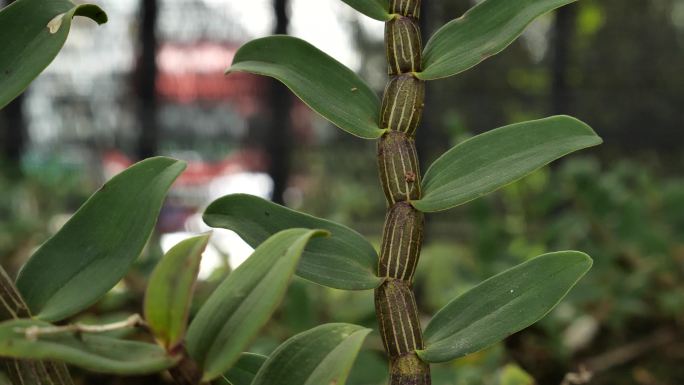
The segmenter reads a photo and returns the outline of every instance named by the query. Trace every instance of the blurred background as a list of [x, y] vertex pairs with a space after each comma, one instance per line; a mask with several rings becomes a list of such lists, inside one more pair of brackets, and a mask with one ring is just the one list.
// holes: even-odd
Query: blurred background
[[[539, 19], [509, 49], [459, 76], [428, 84], [425, 116], [417, 140], [423, 170], [444, 151], [471, 136], [507, 124], [557, 114], [571, 114], [592, 125], [606, 144], [572, 155], [496, 193], [451, 211], [430, 216], [415, 287], [424, 322], [448, 301], [489, 276], [544, 252], [561, 249], [581, 249], [594, 257], [594, 267], [561, 305], [541, 322], [494, 347], [449, 364], [433, 366], [433, 385], [547, 385], [584, 383], [592, 374], [591, 384], [684, 385], [684, 105], [684, 0], [583, 0]], [[191, 234], [206, 231], [199, 214], [211, 200], [236, 191], [258, 195], [308, 213], [346, 223], [379, 244], [385, 208], [375, 166], [375, 143], [351, 137], [318, 117], [280, 85], [268, 79], [244, 74], [223, 75], [238, 47], [250, 39], [280, 32], [302, 37], [356, 71], [381, 93], [387, 79], [383, 46], [383, 24], [360, 15], [338, 0], [97, 0], [109, 15], [109, 23], [99, 27], [86, 20], [77, 20], [64, 50], [22, 97], [0, 111], [0, 261], [12, 274], [103, 182], [137, 160], [162, 154], [189, 161], [189, 167], [172, 189], [148, 248], [129, 276], [103, 300], [73, 322], [110, 322], [140, 311], [146, 277], [164, 251]], [[323, 288], [297, 278], [276, 315], [251, 350], [267, 354], [288, 337], [324, 322], [352, 322], [376, 328], [372, 292], [346, 292]], [[230, 231], [216, 231], [203, 262], [196, 306], [205, 299], [219, 281], [248, 256], [252, 250]], [[386, 382], [386, 363], [378, 333], [371, 335], [347, 384], [380, 385]], [[473, 5], [473, 0], [427, 1], [423, 6], [423, 39]], [[164, 384], [169, 380], [162, 376], [114, 379], [73, 370], [79, 384]]]

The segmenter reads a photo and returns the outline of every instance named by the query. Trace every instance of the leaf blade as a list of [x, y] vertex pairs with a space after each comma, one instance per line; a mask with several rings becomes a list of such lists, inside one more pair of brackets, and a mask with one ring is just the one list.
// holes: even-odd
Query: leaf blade
[[391, 20], [392, 16], [389, 12], [389, 5], [388, 1], [384, 0], [341, 0], [356, 10], [367, 16], [380, 21], [386, 21]]
[[297, 270], [299, 276], [319, 284], [339, 289], [352, 290], [374, 289], [380, 285], [383, 280], [376, 275], [378, 256], [373, 246], [354, 230], [342, 225], [292, 210], [263, 199], [245, 194], [234, 194], [220, 198], [209, 205], [202, 218], [209, 226], [229, 229], [234, 231], [250, 245], [255, 247], [272, 235], [285, 229], [294, 227], [307, 228], [320, 228], [330, 232], [331, 236], [324, 239], [313, 239], [307, 246]]
[[232, 65], [226, 72], [245, 72], [272, 77], [282, 82], [289, 88], [306, 104], [329, 121], [351, 134], [365, 139], [375, 139], [381, 136], [384, 131], [378, 127], [380, 102], [374, 91], [352, 71], [334, 59], [303, 40], [289, 36], [277, 35], [251, 41], [241, 47], [236, 54]]
[[191, 357], [204, 368], [204, 381], [209, 381], [219, 377], [230, 368], [251, 340], [266, 322], [282, 299], [306, 244], [312, 237], [326, 234], [320, 230], [290, 229], [278, 233], [259, 246], [251, 256], [222, 282], [202, 307], [190, 325], [187, 335], [187, 350]]
[[210, 234], [206, 234], [184, 240], [169, 250], [151, 274], [145, 296], [144, 307], [145, 319], [156, 338], [170, 351], [176, 346], [182, 342], [185, 333], [193, 291], [199, 270], [202, 254], [208, 243]]
[[219, 383], [227, 383], [231, 385], [251, 385], [254, 378], [260, 369], [269, 357], [253, 353], [242, 353], [238, 360], [228, 372], [223, 375], [223, 381], [219, 381]]
[[329, 384], [344, 385], [350, 370], [363, 342], [370, 330], [356, 325], [344, 324], [326, 324], [296, 335], [288, 340], [275, 350], [257, 373], [252, 385], [268, 385], [276, 383], [282, 383], [290, 385], [304, 385]]
[[549, 118], [515, 124], [499, 128], [474, 137], [452, 148], [434, 162], [427, 171], [423, 180], [423, 195], [421, 199], [411, 203], [415, 208], [424, 212], [433, 212], [445, 210], [468, 202], [494, 191], [523, 177], [553, 161], [573, 152], [600, 144], [602, 141], [589, 126], [578, 120], [567, 116], [555, 116]]
[[474, 7], [459, 18], [451, 21], [438, 30], [429, 40], [425, 47], [423, 57], [423, 71], [417, 74], [418, 78], [425, 80], [433, 80], [454, 75], [473, 67], [486, 59], [502, 51], [515, 40], [534, 19], [561, 6], [572, 3], [577, 0], [485, 0]]
[[0, 11], [0, 24], [2, 28], [0, 35], [0, 108], [2, 108], [24, 91], [31, 81], [37, 77], [57, 55], [66, 40], [74, 16], [83, 16], [88, 17], [100, 24], [107, 22], [107, 15], [98, 7], [91, 4], [75, 5], [67, 0], [18, 0]]
[[22, 331], [32, 327], [48, 327], [52, 325], [41, 321], [21, 319], [4, 322], [0, 324], [0, 355], [12, 358], [62, 361], [92, 371], [113, 374], [125, 375], [146, 374], [155, 373], [166, 369], [174, 365], [178, 360], [168, 356], [164, 350], [157, 345], [133, 341], [126, 341], [108, 337], [86, 334], [64, 333], [40, 336], [36, 339], [29, 339]]
[[113, 178], [94, 194], [87, 201], [57, 233], [40, 247], [23, 267], [17, 280], [17, 286], [36, 318], [51, 321], [61, 320], [93, 304], [119, 281], [142, 251], [153, 229], [167, 191], [173, 182], [185, 167], [185, 163], [170, 158], [156, 157], [137, 163]]
[[545, 254], [535, 258], [488, 279], [448, 304], [436, 314], [425, 329], [426, 349], [417, 352], [421, 359], [432, 363], [449, 361], [483, 349], [531, 325], [541, 319], [556, 306], [588, 271], [591, 267], [592, 261], [588, 255], [578, 252], [567, 251]]

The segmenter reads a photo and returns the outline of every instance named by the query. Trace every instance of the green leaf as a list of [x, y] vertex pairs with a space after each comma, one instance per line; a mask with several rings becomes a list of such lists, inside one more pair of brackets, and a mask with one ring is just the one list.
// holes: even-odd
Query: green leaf
[[353, 8], [362, 13], [374, 19], [381, 21], [387, 21], [393, 18], [389, 11], [389, 5], [387, 0], [342, 0]]
[[223, 375], [222, 379], [216, 383], [235, 385], [251, 385], [254, 378], [259, 370], [267, 359], [267, 356], [251, 353], [242, 353], [238, 360], [228, 372]]
[[220, 376], [230, 368], [261, 328], [266, 324], [274, 310], [281, 301], [305, 247], [310, 238], [326, 234], [321, 230], [289, 229], [278, 233], [267, 240], [255, 250], [251, 257], [230, 274], [219, 286], [202, 307], [191, 324], [187, 334], [187, 349], [190, 355], [204, 370], [204, 381], [210, 381]]
[[358, 353], [364, 341], [370, 330], [359, 326], [347, 324], [326, 324], [299, 334], [289, 339], [274, 351], [259, 371], [252, 384], [257, 385], [285, 384], [290, 385], [313, 385], [326, 384], [344, 385]]
[[438, 30], [430, 39], [425, 47], [423, 57], [423, 71], [417, 74], [418, 79], [431, 80], [455, 75], [472, 67], [503, 50], [514, 41], [535, 18], [552, 10], [575, 1], [571, 0], [484, 0], [467, 12], [463, 16], [448, 23]]
[[168, 189], [185, 167], [185, 163], [170, 158], [156, 157], [137, 163], [110, 180], [83, 205], [66, 224], [33, 255], [21, 271], [17, 281], [17, 285], [33, 314], [41, 320], [54, 321], [66, 318], [93, 304], [119, 281], [142, 251], [152, 231]]
[[374, 91], [352, 71], [334, 59], [303, 40], [288, 36], [272, 36], [251, 41], [240, 48], [234, 58], [233, 63], [227, 72], [246, 72], [273, 77], [286, 85], [305, 103], [315, 111], [345, 131], [362, 138], [375, 139], [381, 136], [385, 131], [378, 127], [380, 102]]
[[543, 255], [528, 261], [489, 279], [452, 301], [437, 313], [427, 326], [424, 333], [426, 349], [417, 352], [422, 360], [433, 363], [449, 361], [481, 350], [533, 324], [542, 318], [561, 301], [570, 290], [590, 268], [592, 264], [591, 258], [584, 253], [572, 251], [562, 251]]
[[474, 137], [456, 146], [440, 157], [428, 170], [423, 180], [423, 195], [420, 200], [412, 202], [413, 206], [422, 212], [432, 212], [444, 210], [466, 203], [496, 190], [529, 174], [554, 160], [575, 151], [600, 144], [602, 141], [589, 126], [578, 120], [567, 116], [557, 116], [544, 119], [505, 126]]
[[330, 232], [332, 237], [321, 239], [314, 239], [309, 242], [297, 270], [299, 276], [319, 284], [339, 289], [354, 290], [374, 289], [380, 285], [383, 279], [376, 277], [378, 259], [377, 254], [372, 245], [359, 234], [346, 226], [298, 212], [254, 196], [243, 194], [236, 194], [223, 197], [211, 203], [205, 211], [203, 219], [209, 226], [233, 230], [254, 248], [272, 235], [282, 230], [295, 227], [304, 228], [320, 228]]
[[194, 288], [203, 252], [209, 240], [210, 234], [184, 240], [169, 250], [150, 276], [145, 298], [144, 307], [145, 318], [155, 337], [170, 351], [183, 341], [184, 337]]
[[178, 360], [168, 356], [162, 348], [153, 344], [131, 341], [126, 341], [97, 335], [68, 333], [50, 334], [40, 335], [36, 338], [27, 338], [25, 330], [32, 327], [44, 328], [52, 325], [41, 321], [24, 319], [4, 322], [0, 324], [0, 356], [24, 359], [47, 360], [62, 361], [91, 371], [121, 375], [131, 375], [155, 373], [169, 368], [175, 364]]
[[68, 0], [18, 0], [0, 11], [0, 109], [24, 91], [31, 81], [37, 77], [54, 59], [66, 41], [71, 25], [73, 16], [85, 16], [100, 24], [107, 22], [107, 16], [98, 6], [87, 4], [77, 5]]

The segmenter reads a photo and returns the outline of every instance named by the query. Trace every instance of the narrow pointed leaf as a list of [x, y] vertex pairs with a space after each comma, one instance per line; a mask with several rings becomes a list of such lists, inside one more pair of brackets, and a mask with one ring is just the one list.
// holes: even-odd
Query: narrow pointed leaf
[[238, 360], [228, 372], [223, 375], [222, 379], [215, 382], [218, 384], [241, 385], [251, 385], [255, 376], [268, 358], [267, 356], [251, 353], [242, 353]]
[[423, 71], [417, 75], [420, 79], [431, 80], [455, 75], [472, 67], [503, 50], [515, 40], [533, 20], [539, 16], [576, 0], [484, 0], [467, 12], [461, 17], [446, 24], [433, 35], [425, 46], [423, 57]]
[[358, 353], [364, 341], [370, 330], [359, 326], [347, 324], [325, 324], [292, 337], [275, 350], [259, 371], [252, 385], [286, 384], [291, 385], [310, 385], [327, 384], [344, 385]]
[[188, 320], [188, 314], [203, 252], [207, 245], [210, 235], [207, 234], [182, 241], [168, 251], [151, 275], [146, 293], [144, 307], [145, 318], [155, 337], [170, 351], [183, 341]]
[[281, 301], [305, 247], [311, 237], [327, 234], [319, 230], [289, 229], [278, 233], [267, 240], [255, 250], [251, 257], [227, 277], [204, 304], [192, 322], [187, 334], [187, 349], [190, 355], [204, 369], [204, 382], [218, 378], [232, 366], [258, 332], [266, 323], [277, 306]]
[[272, 36], [251, 41], [239, 49], [228, 72], [247, 72], [272, 77], [282, 82], [289, 88], [305, 103], [315, 111], [334, 124], [353, 135], [369, 139], [376, 139], [385, 132], [378, 127], [380, 102], [374, 91], [352, 71], [334, 59], [303, 40], [288, 36]]
[[85, 203], [62, 228], [33, 255], [21, 271], [16, 284], [32, 312], [37, 318], [50, 321], [57, 321], [73, 315], [94, 303], [119, 281], [142, 251], [152, 231], [168, 189], [185, 167], [185, 163], [170, 158], [156, 157], [137, 163], [110, 180]]
[[419, 211], [432, 212], [449, 209], [485, 195], [519, 179], [555, 160], [575, 151], [600, 144], [602, 141], [591, 128], [579, 120], [565, 116], [556, 116], [544, 119], [505, 126], [474, 137], [456, 146], [440, 157], [428, 170], [423, 180], [423, 195], [421, 199], [412, 203]]
[[445, 362], [476, 352], [494, 344], [540, 320], [561, 301], [569, 291], [590, 268], [592, 264], [591, 258], [582, 252], [565, 251], [546, 254], [528, 261], [489, 279], [452, 301], [437, 313], [427, 326], [424, 334], [426, 349], [418, 351], [419, 357], [428, 362]]
[[297, 270], [299, 276], [319, 284], [339, 289], [354, 290], [375, 289], [382, 281], [375, 273], [377, 269], [377, 253], [371, 244], [357, 232], [345, 226], [292, 210], [263, 199], [245, 194], [235, 194], [226, 196], [215, 201], [206, 209], [203, 218], [209, 226], [233, 230], [254, 248], [272, 235], [282, 230], [295, 227], [324, 229], [331, 233], [331, 237], [310, 240], [307, 246]]
[[59, 360], [91, 371], [121, 375], [130, 375], [156, 373], [175, 365], [177, 360], [168, 356], [162, 348], [153, 344], [124, 340], [89, 334], [60, 333], [56, 334], [42, 335], [35, 338], [27, 338], [24, 331], [31, 327], [48, 327], [52, 325], [41, 321], [29, 320], [12, 320], [0, 324], [0, 356], [24, 359], [47, 360]]
[[73, 17], [77, 15], [87, 17], [100, 24], [107, 22], [107, 16], [101, 9], [94, 5], [89, 4], [77, 5], [68, 0], [18, 0], [0, 11], [0, 109], [24, 91], [31, 81], [37, 77], [54, 59], [64, 44], [68, 35]]
[[391, 20], [392, 16], [389, 12], [389, 5], [387, 0], [341, 0], [343, 1], [358, 11], [374, 19], [381, 21], [386, 21]]

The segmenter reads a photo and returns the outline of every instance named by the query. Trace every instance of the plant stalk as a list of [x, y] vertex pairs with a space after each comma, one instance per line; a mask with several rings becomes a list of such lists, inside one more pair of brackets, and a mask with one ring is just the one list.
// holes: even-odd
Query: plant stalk
[[177, 385], [205, 385], [202, 381], [202, 372], [198, 365], [188, 356], [187, 352], [183, 351], [183, 359], [174, 367], [169, 369], [169, 373]]
[[147, 327], [146, 323], [139, 314], [134, 314], [125, 319], [125, 320], [103, 325], [91, 325], [78, 323], [61, 326], [57, 326], [39, 327], [35, 326], [24, 329], [19, 329], [15, 332], [24, 333], [27, 339], [35, 341], [41, 336], [68, 333], [103, 333], [118, 330], [139, 327]]
[[[4, 369], [10, 381], [14, 385], [73, 385], [73, 382], [65, 364], [55, 362], [31, 360], [0, 359], [0, 368]], [[16, 287], [5, 271], [0, 266], [0, 320], [4, 320], [24, 318], [30, 318], [31, 315], [28, 307], [22, 298]]]
[[422, 46], [419, 23], [421, 0], [390, 0], [390, 12], [395, 16], [385, 25], [385, 44], [390, 78], [384, 93], [381, 112], [381, 128], [389, 130], [378, 141], [378, 163], [380, 179], [388, 204], [388, 208], [384, 227], [378, 272], [386, 280], [375, 292], [375, 304], [380, 333], [389, 358], [390, 370], [390, 385], [431, 385], [430, 367], [417, 356], [416, 351], [423, 348], [423, 338], [414, 294], [412, 290], [414, 275], [423, 241], [424, 215], [411, 206], [410, 201], [420, 199], [421, 195], [420, 182], [421, 177], [415, 143], [415, 133], [421, 119], [425, 95], [425, 83], [415, 77], [415, 73], [420, 72]]

